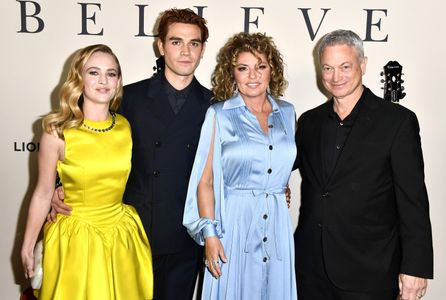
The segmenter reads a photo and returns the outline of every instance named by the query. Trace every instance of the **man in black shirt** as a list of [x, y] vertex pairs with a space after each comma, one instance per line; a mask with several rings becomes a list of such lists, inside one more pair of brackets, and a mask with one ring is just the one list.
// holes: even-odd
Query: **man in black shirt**
[[362, 84], [362, 77], [365, 72], [367, 59], [364, 55], [362, 40], [352, 31], [338, 30], [324, 36], [319, 45], [319, 55], [323, 85], [332, 96], [331, 100], [303, 114], [299, 119], [296, 140], [298, 147], [296, 166], [300, 169], [302, 180], [301, 206], [298, 226], [295, 234], [297, 283], [299, 300], [395, 300], [399, 293], [401, 299], [415, 300], [423, 297], [427, 288], [427, 279], [433, 277], [433, 255], [431, 229], [418, 122], [415, 114], [403, 107], [377, 97]]

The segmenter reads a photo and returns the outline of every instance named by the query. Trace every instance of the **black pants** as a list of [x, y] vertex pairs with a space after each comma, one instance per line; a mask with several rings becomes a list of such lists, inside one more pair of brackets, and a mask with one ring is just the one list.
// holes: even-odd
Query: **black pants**
[[298, 299], [301, 300], [397, 300], [398, 289], [386, 291], [372, 292], [359, 292], [345, 291], [338, 288], [326, 277], [324, 278], [305, 278], [302, 274], [297, 276], [297, 281]]
[[[190, 251], [172, 254], [162, 255], [153, 255], [154, 291], [154, 300], [191, 300], [193, 297], [198, 273], [204, 269], [202, 268], [203, 256], [202, 247], [197, 246], [190, 249]], [[201, 285], [199, 282], [198, 293], [201, 291]], [[203, 279], [201, 275], [199, 279]]]
[[[314, 232], [295, 232], [296, 259], [295, 260], [298, 300], [396, 300], [399, 292], [398, 283], [398, 279], [395, 277], [394, 287], [390, 290], [384, 290], [378, 286], [375, 291], [366, 292], [348, 291], [338, 288], [329, 278], [325, 268], [325, 263], [323, 258], [322, 241], [321, 231], [315, 226]], [[303, 247], [299, 246], [306, 245]]]

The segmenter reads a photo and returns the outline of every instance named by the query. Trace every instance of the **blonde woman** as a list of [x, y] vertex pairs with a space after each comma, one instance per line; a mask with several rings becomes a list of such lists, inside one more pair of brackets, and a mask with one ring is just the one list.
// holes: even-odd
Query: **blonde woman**
[[50, 209], [57, 169], [62, 181], [66, 203], [72, 207], [71, 216], [59, 215], [55, 223], [46, 223], [44, 227], [43, 250], [43, 282], [38, 294], [40, 299], [151, 299], [153, 282], [150, 246], [140, 220], [134, 208], [122, 203], [122, 197], [130, 170], [132, 142], [129, 124], [125, 118], [116, 113], [122, 97], [122, 84], [121, 69], [117, 58], [107, 45], [92, 45], [79, 50], [72, 60], [68, 76], [60, 91], [60, 109], [43, 118], [43, 133], [40, 145], [38, 182], [30, 203], [27, 224], [21, 253], [25, 274], [29, 279], [35, 275], [33, 249], [46, 216]]

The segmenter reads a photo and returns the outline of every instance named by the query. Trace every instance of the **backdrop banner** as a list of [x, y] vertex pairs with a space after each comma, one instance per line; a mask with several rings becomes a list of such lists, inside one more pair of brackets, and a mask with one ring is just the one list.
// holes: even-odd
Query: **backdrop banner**
[[[364, 82], [376, 95], [384, 96], [381, 72], [388, 61], [397, 61], [403, 68], [402, 78], [405, 95], [398, 105], [403, 105], [414, 111], [419, 118], [425, 165], [426, 182], [429, 194], [435, 253], [435, 279], [429, 282], [429, 288], [425, 299], [443, 299], [441, 283], [446, 282], [446, 234], [445, 205], [443, 188], [444, 182], [446, 138], [446, 119], [443, 114], [446, 110], [442, 87], [445, 64], [446, 32], [443, 22], [446, 3], [438, 0], [412, 1], [395, 0], [333, 1], [286, 0], [280, 1], [255, 0], [247, 1], [233, 0], [217, 1], [195, 0], [146, 0], [112, 1], [101, 0], [83, 1], [8, 0], [0, 2], [1, 20], [0, 32], [2, 61], [1, 86], [4, 92], [1, 98], [0, 122], [1, 142], [0, 154], [1, 164], [0, 174], [1, 180], [0, 222], [2, 235], [0, 239], [0, 299], [18, 299], [21, 290], [29, 285], [23, 274], [20, 257], [20, 252], [29, 201], [37, 180], [37, 160], [41, 130], [41, 116], [58, 106], [58, 91], [67, 74], [69, 61], [76, 50], [90, 44], [104, 43], [110, 46], [117, 55], [122, 66], [124, 84], [130, 83], [152, 76], [157, 54], [155, 47], [155, 23], [161, 11], [171, 8], [190, 8], [207, 19], [210, 33], [204, 56], [196, 72], [198, 80], [210, 88], [210, 77], [216, 62], [216, 53], [230, 36], [237, 32], [262, 32], [273, 37], [284, 58], [289, 86], [283, 98], [295, 104], [297, 116], [327, 100], [317, 78], [315, 62], [315, 45], [326, 32], [341, 28], [354, 30], [363, 39], [368, 62]], [[300, 177], [297, 171], [291, 177], [292, 201], [290, 212], [295, 227], [298, 219]]]

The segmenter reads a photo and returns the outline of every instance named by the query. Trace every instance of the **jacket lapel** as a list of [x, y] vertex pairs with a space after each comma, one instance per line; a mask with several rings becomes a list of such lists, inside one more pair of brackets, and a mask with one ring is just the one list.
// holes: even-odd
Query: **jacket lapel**
[[[324, 145], [323, 126], [323, 121], [327, 118], [329, 106], [332, 105], [332, 101], [328, 101], [313, 119], [311, 123], [311, 128], [306, 128], [305, 130], [306, 134], [310, 135], [307, 139], [311, 141], [307, 145], [311, 148], [307, 148], [307, 156], [310, 160], [308, 164], [316, 178], [321, 188], [325, 187], [326, 180], [325, 171], [323, 163], [325, 160], [323, 156], [324, 154], [323, 149]], [[299, 144], [299, 141], [296, 142]]]
[[159, 120], [161, 124], [167, 127], [169, 126], [175, 116], [173, 111], [168, 100], [168, 98], [162, 85], [161, 75], [157, 75], [148, 87], [147, 92], [147, 104], [148, 110], [155, 118]]
[[204, 106], [202, 102], [203, 97], [201, 89], [201, 86], [195, 78], [193, 80], [191, 83], [191, 88], [187, 96], [187, 98], [181, 109], [176, 116], [174, 113], [169, 126], [169, 130], [181, 130], [182, 127], [191, 125], [196, 124], [201, 127], [202, 121], [203, 123], [204, 113], [200, 110], [207, 108], [207, 106]]
[[333, 171], [330, 176], [327, 182], [327, 185], [331, 183], [335, 177], [337, 178], [339, 172], [345, 164], [348, 164], [351, 157], [353, 155], [360, 149], [360, 145], [368, 134], [370, 130], [373, 125], [373, 114], [376, 107], [376, 103], [374, 103], [374, 99], [371, 99], [370, 94], [366, 94], [368, 95], [362, 100], [364, 101], [360, 110], [350, 133], [345, 143], [344, 148], [341, 153]]

